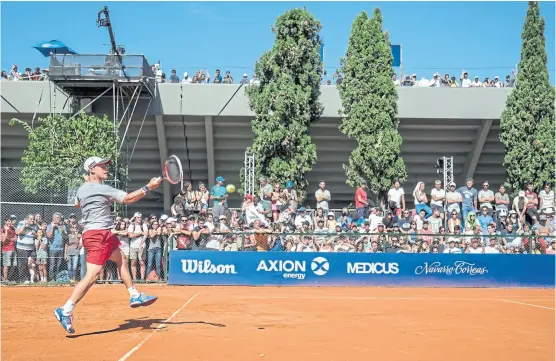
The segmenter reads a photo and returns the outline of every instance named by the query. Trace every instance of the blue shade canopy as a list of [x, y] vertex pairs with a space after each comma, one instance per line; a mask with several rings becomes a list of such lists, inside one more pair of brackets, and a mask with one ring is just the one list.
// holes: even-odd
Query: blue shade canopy
[[57, 40], [51, 40], [49, 41], [42, 42], [32, 47], [44, 54], [42, 55], [46, 57], [50, 56], [50, 53], [61, 54], [76, 54], [76, 52], [72, 49], [62, 42]]

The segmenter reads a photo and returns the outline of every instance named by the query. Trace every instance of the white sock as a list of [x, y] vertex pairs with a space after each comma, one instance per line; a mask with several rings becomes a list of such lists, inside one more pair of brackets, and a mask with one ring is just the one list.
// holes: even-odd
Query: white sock
[[130, 295], [130, 297], [135, 297], [139, 295], [139, 293], [136, 289], [135, 286], [131, 286], [128, 290]]
[[75, 303], [74, 303], [70, 300], [69, 299], [63, 307], [63, 313], [66, 317], [67, 316], [71, 315], [74, 307], [75, 307]]
[[33, 282], [34, 282], [35, 278], [35, 270], [32, 268], [29, 269], [30, 273], [30, 281]]

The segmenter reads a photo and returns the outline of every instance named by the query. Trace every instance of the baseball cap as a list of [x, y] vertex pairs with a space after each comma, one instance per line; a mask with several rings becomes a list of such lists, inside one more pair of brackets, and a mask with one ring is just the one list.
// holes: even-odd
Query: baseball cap
[[253, 195], [249, 194], [246, 194], [244, 198], [246, 199], [253, 200]]
[[306, 210], [306, 208], [302, 206], [303, 207], [301, 207], [297, 210], [300, 212], [305, 212]]
[[16, 215], [12, 215], [14, 214], [10, 215], [10, 217], [8, 218], [13, 219], [17, 219]]
[[168, 215], [164, 214], [162, 214], [159, 219], [165, 221], [163, 220], [167, 220], [168, 219]]
[[225, 180], [226, 179], [220, 176], [219, 175], [216, 179], [216, 182], [224, 182]]
[[286, 181], [286, 188], [293, 188], [293, 183], [292, 181], [288, 181], [287, 183]]
[[72, 212], [69, 216], [69, 218], [76, 218], [76, 215], [73, 213]]
[[142, 218], [142, 214], [140, 212], [136, 212], [132, 218], [133, 219], [138, 218]]
[[84, 171], [88, 171], [96, 166], [107, 164], [109, 164], [113, 161], [109, 159], [105, 159], [98, 157], [89, 157], [84, 163]]
[[454, 186], [455, 188], [456, 184], [455, 182], [451, 182], [450, 181], [449, 186]]
[[227, 219], [228, 218], [224, 215], [220, 215], [219, 218], [219, 220]]
[[169, 217], [166, 221], [166, 223], [169, 223], [176, 222], [176, 219], [173, 217]]

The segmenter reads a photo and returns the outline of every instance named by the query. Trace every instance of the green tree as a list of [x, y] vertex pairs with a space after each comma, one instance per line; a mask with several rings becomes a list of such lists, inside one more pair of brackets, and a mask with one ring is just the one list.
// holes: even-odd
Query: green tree
[[515, 87], [508, 97], [506, 103], [506, 107], [501, 116], [500, 133], [500, 139], [505, 148], [504, 164], [507, 174], [507, 184], [515, 192], [521, 189], [527, 181], [532, 180], [537, 189], [542, 187], [543, 182], [549, 181], [554, 183], [555, 177], [555, 114], [554, 110], [555, 98], [554, 87], [550, 85], [544, 34], [545, 22], [541, 16], [538, 2], [529, 2], [526, 18], [522, 33], [522, 41], [521, 58], [518, 69]]
[[[250, 106], [256, 115], [252, 123], [254, 137], [253, 144], [246, 150], [255, 155], [256, 167], [256, 176], [266, 175], [269, 181], [282, 183], [289, 179], [293, 181], [300, 197], [304, 200], [308, 183], [305, 176], [311, 170], [317, 159], [316, 148], [309, 135], [308, 130], [311, 122], [317, 121], [322, 113], [323, 106], [318, 101], [322, 76], [322, 66], [319, 54], [321, 40], [319, 34], [322, 25], [305, 9], [292, 9], [278, 17], [276, 24], [272, 29], [275, 34], [275, 42], [272, 49], [264, 53], [254, 67], [258, 82], [247, 87], [246, 91]], [[244, 168], [240, 174], [243, 183]]]
[[371, 191], [383, 195], [391, 186], [394, 180], [406, 181], [407, 175], [401, 153], [402, 138], [398, 132], [397, 103], [398, 95], [391, 77], [394, 73], [392, 66], [393, 60], [388, 33], [382, 30], [383, 21], [380, 9], [375, 9], [373, 18], [369, 19], [364, 11], [357, 16], [353, 24], [345, 57], [341, 58], [341, 66], [338, 72], [343, 80], [338, 86], [343, 108], [339, 113], [343, 117], [340, 132], [357, 141], [357, 146], [350, 155], [349, 164], [343, 166], [347, 176], [346, 183], [355, 188], [362, 181], [366, 181]]
[[[26, 193], [36, 194], [42, 191], [55, 192], [59, 194], [77, 186], [83, 182], [83, 163], [90, 156], [108, 157], [114, 160], [119, 159], [118, 144], [119, 137], [115, 134], [113, 122], [106, 117], [98, 117], [81, 113], [69, 121], [64, 115], [55, 114], [39, 119], [37, 126], [33, 127], [27, 123], [18, 119], [11, 119], [10, 126], [21, 125], [28, 132], [29, 146], [24, 152], [22, 159], [24, 166], [20, 178]], [[125, 173], [120, 167], [120, 180]]]

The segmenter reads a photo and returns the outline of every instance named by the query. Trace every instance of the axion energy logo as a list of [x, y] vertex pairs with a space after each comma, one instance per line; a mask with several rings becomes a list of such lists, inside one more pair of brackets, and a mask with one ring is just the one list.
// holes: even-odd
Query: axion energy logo
[[[307, 270], [307, 264], [305, 261], [283, 260], [261, 260], [258, 265], [256, 271], [259, 272], [270, 272], [281, 273], [284, 278], [298, 279], [302, 280], [306, 278]], [[310, 268], [314, 275], [321, 276], [325, 275], [328, 271], [330, 266], [328, 260], [323, 257], [316, 257], [311, 261]]]

